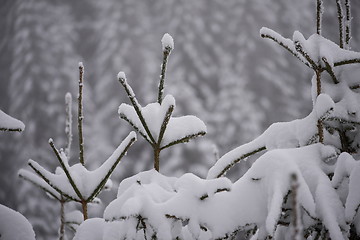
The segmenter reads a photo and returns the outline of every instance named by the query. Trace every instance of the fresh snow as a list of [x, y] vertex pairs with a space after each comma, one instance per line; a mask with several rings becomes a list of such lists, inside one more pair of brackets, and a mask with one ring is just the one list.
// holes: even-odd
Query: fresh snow
[[167, 33], [166, 32], [163, 36], [162, 40], [161, 38], [162, 48], [164, 52], [166, 48], [174, 49], [174, 41], [171, 35]]
[[22, 131], [26, 128], [25, 127], [24, 123], [8, 115], [1, 110], [0, 111], [0, 131]]
[[0, 239], [3, 240], [35, 240], [35, 234], [31, 225], [27, 219], [21, 214], [20, 213], [0, 204]]

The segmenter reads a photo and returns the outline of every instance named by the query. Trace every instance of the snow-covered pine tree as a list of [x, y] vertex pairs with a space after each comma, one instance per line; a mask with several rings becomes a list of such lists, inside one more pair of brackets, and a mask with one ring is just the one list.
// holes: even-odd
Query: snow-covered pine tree
[[[360, 53], [344, 49], [349, 44], [345, 39], [351, 39], [349, 34], [339, 45], [321, 36], [322, 0], [316, 0], [316, 32], [307, 39], [297, 30], [291, 40], [267, 28], [261, 30], [262, 37], [272, 39], [291, 53], [314, 72], [312, 83], [313, 106], [311, 113], [304, 118], [288, 122], [275, 123], [256, 139], [229, 152], [220, 158], [209, 171], [207, 179], [202, 179], [192, 174], [186, 174], [178, 178], [167, 177], [154, 170], [140, 173], [123, 181], [119, 187], [117, 199], [110, 203], [104, 213], [104, 219], [94, 219], [84, 222], [74, 239], [233, 239], [237, 236], [247, 236], [253, 239], [355, 239], [360, 231], [358, 211], [360, 204], [359, 190], [356, 186], [360, 176], [360, 163], [356, 160], [358, 123], [359, 112], [356, 104], [359, 100], [358, 79], [353, 77], [359, 69]], [[265, 151], [240, 179], [233, 183], [223, 176], [236, 163], [247, 158], [255, 153]], [[140, 126], [146, 120], [139, 113], [137, 119], [135, 112], [142, 113], [143, 109], [138, 105], [138, 109], [125, 115], [132, 116], [130, 123], [150, 142], [150, 130]], [[131, 90], [127, 88], [128, 95], [132, 98], [134, 110], [138, 104]], [[97, 226], [97, 235], [89, 235], [88, 232]], [[124, 87], [126, 87], [124, 74], [120, 74]], [[339, 16], [339, 25], [346, 25]], [[345, 9], [350, 4], [346, 0]], [[122, 106], [120, 113], [125, 113]]]
[[100, 202], [96, 199], [99, 194], [111, 180], [109, 179], [112, 173], [122, 158], [126, 153], [129, 147], [133, 144], [136, 139], [135, 133], [131, 132], [128, 136], [105, 162], [97, 169], [90, 171], [85, 166], [85, 157], [83, 131], [83, 121], [84, 117], [83, 112], [83, 84], [84, 66], [80, 61], [79, 66], [79, 82], [78, 105], [78, 114], [77, 118], [78, 122], [79, 150], [79, 164], [69, 165], [71, 141], [72, 141], [71, 122], [71, 95], [68, 93], [66, 97], [67, 108], [66, 109], [67, 114], [65, 131], [67, 136], [67, 143], [65, 149], [58, 150], [55, 145], [53, 140], [49, 138], [49, 143], [52, 150], [60, 165], [56, 168], [55, 173], [51, 173], [36, 162], [30, 159], [28, 163], [36, 174], [33, 174], [25, 170], [19, 172], [20, 177], [24, 178], [42, 189], [61, 204], [61, 221], [59, 235], [59, 239], [65, 239], [64, 228], [65, 222], [64, 203], [71, 201], [80, 203], [84, 221], [88, 218], [88, 204], [93, 203]]

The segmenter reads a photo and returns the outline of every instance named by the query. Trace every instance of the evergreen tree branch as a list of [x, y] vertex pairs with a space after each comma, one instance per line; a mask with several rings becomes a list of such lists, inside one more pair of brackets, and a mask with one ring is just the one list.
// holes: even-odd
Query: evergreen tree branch
[[146, 122], [143, 116], [141, 111], [141, 107], [137, 100], [133, 91], [131, 87], [127, 82], [125, 74], [123, 72], [119, 72], [118, 77], [118, 79], [121, 84], [124, 88], [127, 94], [129, 99], [135, 110], [135, 111], [139, 118], [148, 136], [153, 144], [156, 144], [156, 142], [152, 135]]
[[352, 58], [354, 59], [350, 59], [337, 62], [334, 62], [334, 67], [344, 65], [351, 64], [360, 63], [360, 58]]
[[[61, 199], [53, 192], [44, 186], [33, 180], [33, 178], [34, 176], [39, 177], [36, 175], [32, 176], [29, 176], [29, 174], [34, 174], [22, 169], [18, 172], [19, 177], [31, 183], [37, 187], [41, 189], [50, 195], [55, 199], [59, 201], [61, 201]], [[50, 185], [45, 181], [46, 185], [47, 183], [52, 189], [51, 185]], [[58, 193], [57, 191], [54, 192]], [[42, 179], [44, 178], [39, 178]]]
[[190, 141], [190, 140], [195, 138], [199, 136], [203, 136], [207, 133], [203, 131], [200, 132], [186, 136], [182, 138], [175, 141], [171, 142], [170, 143], [166, 145], [161, 147], [160, 150], [162, 150], [174, 145], [181, 143], [185, 143]]
[[63, 160], [55, 146], [51, 138], [49, 141], [49, 143], [57, 158], [68, 179], [70, 184], [79, 198], [79, 199], [83, 200], [84, 198], [81, 193], [77, 186], [76, 185], [70, 173], [68, 166], [68, 164], [65, 164], [64, 160]]
[[[100, 192], [108, 180], [110, 176], [113, 172], [121, 160], [126, 154], [131, 145], [136, 141], [136, 136], [133, 131], [132, 133], [130, 133], [128, 137], [124, 140], [124, 144], [127, 144], [116, 159], [116, 161], [112, 164], [110, 169], [108, 170], [106, 174], [98, 185], [94, 190], [90, 196], [86, 199], [87, 202], [91, 202]], [[101, 168], [102, 167], [98, 168], [101, 169]]]
[[15, 132], [21, 132], [24, 130], [20, 128], [8, 128], [0, 127], [0, 131], [4, 131]]
[[334, 83], [334, 84], [338, 84], [339, 82], [335, 75], [333, 67], [329, 64], [328, 60], [324, 57], [322, 59], [325, 64], [326, 67], [325, 68], [327, 72], [328, 72], [332, 79]]
[[340, 48], [344, 48], [344, 41], [343, 30], [344, 32], [343, 25], [343, 12], [340, 0], [336, 0], [337, 11], [339, 27], [339, 44]]
[[216, 178], [220, 178], [221, 177], [232, 167], [237, 163], [242, 160], [248, 158], [248, 157], [264, 150], [266, 150], [266, 147], [264, 146], [259, 148], [258, 148], [250, 152], [248, 152], [235, 159], [229, 164], [225, 167], [223, 169], [216, 177]]
[[[269, 35], [271, 34], [261, 32], [261, 37], [263, 38], [267, 38], [274, 41], [275, 42], [285, 49], [298, 59], [308, 67], [311, 68], [313, 67], [301, 57], [303, 56], [300, 56], [296, 50], [297, 49], [292, 49], [287, 43], [286, 45], [286, 41], [290, 41], [293, 42], [289, 39], [286, 39], [276, 32], [272, 30], [272, 35]], [[276, 36], [273, 35], [276, 34]]]
[[163, 61], [161, 66], [160, 83], [159, 81], [158, 92], [158, 103], [160, 104], [162, 103], [162, 99], [164, 88], [165, 77], [167, 64], [169, 55], [170, 55], [171, 51], [172, 50], [170, 46], [166, 46], [163, 51]]
[[124, 120], [130, 124], [144, 139], [152, 146], [154, 145], [154, 144], [145, 133], [144, 133], [124, 114], [120, 113], [120, 118]]
[[299, 41], [296, 41], [294, 42], [296, 51], [300, 53], [306, 60], [310, 64], [309, 66], [314, 70], [318, 69], [319, 68], [315, 62], [316, 61], [312, 60], [308, 53], [305, 51], [302, 45]]
[[84, 67], [81, 61], [79, 64], [79, 85], [78, 104], [78, 124], [79, 144], [79, 159], [81, 164], [83, 165], [85, 164], [84, 155], [84, 148], [83, 129], [83, 118], [84, 120], [83, 111], [83, 105], [82, 107], [83, 101], [83, 79]]
[[160, 132], [158, 138], [158, 142], [157, 140], [158, 145], [160, 145], [164, 135], [165, 131], [170, 119], [174, 109], [174, 105], [170, 105], [163, 120], [160, 130]]
[[29, 160], [28, 164], [36, 173], [37, 174], [50, 186], [60, 194], [66, 197], [67, 198], [72, 200], [76, 202], [80, 202], [79, 200], [62, 191], [57, 187], [53, 184], [51, 182], [44, 174], [44, 173], [46, 170], [44, 169], [38, 164], [34, 161], [33, 160]]

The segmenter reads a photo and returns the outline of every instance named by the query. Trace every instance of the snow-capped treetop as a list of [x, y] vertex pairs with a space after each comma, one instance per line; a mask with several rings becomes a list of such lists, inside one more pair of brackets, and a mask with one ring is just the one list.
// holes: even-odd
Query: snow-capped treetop
[[172, 51], [174, 48], [174, 41], [171, 35], [167, 33], [165, 33], [162, 38], [161, 40], [162, 44], [162, 48], [164, 52], [167, 49], [165, 48], [170, 48]]
[[83, 62], [79, 62], [78, 64], [79, 68], [84, 68]]
[[22, 131], [26, 128], [25, 127], [24, 123], [10, 116], [5, 113], [0, 109], [0, 131]]

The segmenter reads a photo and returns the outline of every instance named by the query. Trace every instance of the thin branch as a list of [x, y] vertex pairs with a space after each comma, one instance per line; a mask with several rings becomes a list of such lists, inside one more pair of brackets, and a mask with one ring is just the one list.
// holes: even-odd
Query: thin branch
[[0, 127], [0, 131], [4, 131], [15, 132], [21, 132], [24, 130], [20, 128], [8, 128]]
[[50, 140], [49, 143], [55, 154], [57, 158], [69, 181], [69, 182], [73, 188], [80, 200], [84, 199], [81, 193], [77, 187], [70, 173], [68, 168], [64, 162], [58, 151], [55, 146], [52, 140]]
[[154, 144], [145, 133], [142, 132], [129, 118], [128, 119], [126, 115], [121, 113], [120, 116], [121, 119], [123, 119], [129, 123], [148, 143], [149, 141], [149, 144], [153, 146]]
[[174, 105], [170, 105], [166, 113], [165, 117], [161, 126], [159, 135], [157, 143], [159, 144], [157, 145], [160, 145], [164, 135], [165, 131], [170, 119], [174, 109]]
[[156, 142], [153, 137], [145, 120], [143, 116], [141, 111], [141, 107], [138, 102], [130, 85], [127, 83], [126, 78], [124, 73], [120, 72], [118, 75], [118, 79], [121, 84], [124, 88], [129, 98], [129, 99], [133, 106], [137, 115], [150, 139], [153, 144], [156, 144]]
[[332, 79], [333, 80], [334, 84], [338, 84], [339, 82], [335, 75], [333, 68], [329, 63], [325, 57], [322, 58], [322, 59], [325, 64], [326, 68], [325, 68], [327, 72], [328, 72]]
[[[267, 38], [272, 40], [288, 51], [294, 56], [307, 66], [307, 67], [312, 68], [310, 64], [300, 57], [299, 54], [292, 49], [282, 41], [280, 41], [285, 39], [285, 38], [280, 40], [279, 38], [276, 38], [270, 35], [261, 33], [261, 37], [263, 38]], [[281, 36], [280, 33], [279, 36]]]
[[252, 151], [242, 155], [236, 159], [234, 160], [225, 167], [216, 177], [216, 178], [220, 178], [221, 177], [232, 167], [237, 163], [242, 160], [248, 157], [264, 150], [266, 150], [266, 147], [264, 146], [262, 147], [261, 147]]
[[65, 131], [67, 138], [67, 143], [65, 149], [65, 154], [69, 160], [70, 158], [70, 152], [72, 140], [73, 135], [72, 134], [72, 97], [70, 93], [68, 93], [65, 95], [66, 115], [65, 127]]
[[76, 202], [81, 202], [78, 199], [74, 198], [71, 196], [65, 193], [58, 188], [53, 184], [52, 184], [50, 180], [42, 174], [41, 170], [37, 168], [38, 167], [33, 164], [37, 162], [31, 161], [30, 160], [28, 164], [36, 173], [37, 174], [50, 186], [62, 195]]
[[[52, 192], [43, 186], [42, 186], [36, 182], [34, 181], [23, 172], [20, 172], [21, 170], [19, 172], [19, 177], [31, 183], [44, 191], [50, 195], [55, 199], [59, 201], [61, 201], [59, 197], [57, 196]], [[52, 187], [49, 183], [45, 181], [47, 185], [48, 184], [51, 188]], [[40, 178], [43, 179], [44, 181], [44, 178]], [[37, 173], [38, 175], [40, 174], [38, 173]], [[23, 171], [25, 171], [24, 169]]]
[[80, 148], [79, 157], [80, 162], [83, 166], [85, 164], [84, 157], [84, 148], [83, 129], [83, 125], [82, 127], [84, 117], [83, 114], [83, 105], [82, 107], [83, 99], [83, 79], [84, 67], [81, 61], [79, 64], [79, 85], [78, 104], [78, 124], [79, 144], [79, 150]]
[[296, 51], [297, 51], [307, 60], [310, 65], [313, 70], [314, 68], [314, 70], [318, 68], [318, 67], [314, 60], [312, 60], [308, 53], [305, 51], [303, 47], [299, 41], [296, 41], [294, 42]]
[[92, 201], [99, 193], [106, 183], [112, 173], [113, 172], [120, 161], [126, 154], [131, 145], [136, 141], [136, 137], [132, 137], [134, 138], [131, 138], [126, 146], [112, 166], [111, 168], [99, 184], [92, 193], [86, 200], [88, 202]]
[[351, 11], [350, 0], [345, 0], [346, 15], [345, 28], [345, 40], [346, 48], [349, 49], [350, 49], [351, 31]]
[[164, 89], [165, 76], [168, 59], [169, 56], [171, 52], [172, 48], [168, 46], [164, 48], [163, 55], [163, 61], [161, 66], [161, 70], [160, 79], [158, 90], [158, 103], [161, 104], [162, 100], [163, 93]]
[[189, 135], [175, 141], [171, 142], [170, 143], [166, 145], [161, 147], [160, 150], [162, 150], [174, 145], [181, 143], [189, 142], [191, 138], [192, 139], [195, 138], [199, 136], [203, 136], [207, 133], [203, 131], [199, 132], [198, 133]]
[[344, 44], [343, 27], [343, 12], [340, 0], [336, 0], [337, 10], [338, 17], [339, 29], [339, 44], [340, 48], [344, 48]]
[[316, 13], [316, 33], [319, 35], [321, 35], [322, 19], [323, 9], [323, 5], [322, 7], [323, 3], [322, 0], [317, 0]]
[[355, 59], [350, 59], [337, 62], [334, 62], [334, 67], [344, 65], [351, 64], [360, 63], [360, 58], [353, 58]]

